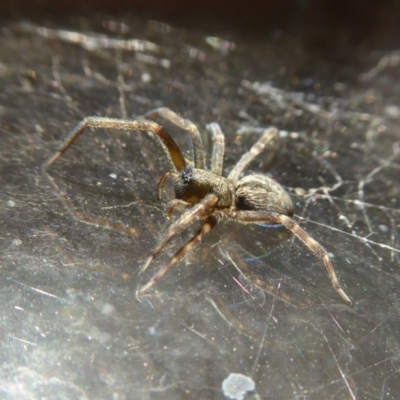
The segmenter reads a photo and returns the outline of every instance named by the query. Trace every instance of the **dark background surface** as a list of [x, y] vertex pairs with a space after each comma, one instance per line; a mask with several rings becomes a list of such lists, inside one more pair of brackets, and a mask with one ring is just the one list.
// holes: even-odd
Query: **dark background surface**
[[[207, 2], [200, 4], [148, 2], [19, 2], [1, 2], [0, 69], [0, 266], [2, 318], [0, 397], [6, 399], [223, 399], [222, 383], [233, 371], [254, 380], [256, 390], [246, 395], [248, 399], [400, 399], [399, 228], [400, 220], [399, 83], [400, 68], [398, 2], [279, 2], [280, 6], [257, 2]], [[142, 134], [111, 131], [86, 132], [50, 172], [60, 191], [56, 190], [40, 167], [78, 121], [89, 115], [134, 118], [161, 104], [196, 122], [209, 149], [206, 124], [217, 120], [226, 134], [225, 175], [265, 128], [273, 124], [283, 131], [281, 143], [257, 158], [248, 172], [267, 173], [287, 187], [297, 207], [296, 220], [328, 250], [343, 286], [356, 304], [349, 308], [333, 289], [321, 262], [283, 230], [223, 222], [149, 293], [138, 300], [134, 292], [197, 230], [195, 224], [170, 245], [141, 279], [136, 272], [170, 225], [164, 213], [169, 189], [162, 202], [156, 199], [156, 184], [168, 167], [158, 148]], [[131, 226], [136, 231], [133, 236], [77, 221], [70, 209]], [[178, 128], [165, 124], [185, 151], [190, 143]]]

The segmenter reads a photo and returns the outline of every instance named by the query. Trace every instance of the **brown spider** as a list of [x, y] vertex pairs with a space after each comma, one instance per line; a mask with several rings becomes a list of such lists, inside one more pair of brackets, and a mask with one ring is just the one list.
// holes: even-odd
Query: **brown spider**
[[[163, 175], [158, 184], [158, 197], [161, 198], [163, 187], [167, 179], [172, 178], [176, 198], [168, 203], [166, 212], [169, 217], [175, 207], [188, 209], [170, 228], [166, 236], [156, 248], [141, 268], [140, 273], [144, 272], [156, 256], [172, 238], [196, 219], [201, 220], [202, 225], [194, 237], [187, 242], [146, 284], [139, 289], [139, 293], [143, 293], [153, 286], [179, 261], [194, 248], [223, 216], [242, 223], [257, 223], [282, 224], [301, 240], [313, 253], [323, 261], [334, 288], [347, 303], [352, 302], [342, 289], [326, 250], [303, 230], [292, 218], [294, 211], [292, 200], [279, 183], [264, 175], [256, 174], [240, 177], [243, 170], [265, 147], [269, 142], [278, 137], [278, 130], [272, 127], [266, 130], [261, 137], [233, 168], [227, 178], [222, 176], [224, 149], [224, 135], [218, 123], [211, 123], [208, 127], [212, 134], [213, 145], [210, 171], [205, 168], [205, 153], [199, 131], [194, 124], [167, 108], [158, 108], [146, 114], [143, 119], [129, 120], [95, 117], [87, 117], [74, 128], [58, 151], [44, 164], [44, 168], [50, 167], [72, 144], [87, 128], [96, 128], [143, 131], [148, 131], [156, 138], [171, 166], [171, 170]], [[179, 147], [163, 127], [156, 123], [147, 119], [157, 115], [161, 116], [190, 133], [193, 145], [194, 166], [188, 165]]]

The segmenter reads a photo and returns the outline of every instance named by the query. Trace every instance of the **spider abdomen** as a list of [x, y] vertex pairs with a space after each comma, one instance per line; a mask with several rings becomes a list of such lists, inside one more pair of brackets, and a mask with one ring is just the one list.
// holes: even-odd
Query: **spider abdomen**
[[236, 185], [236, 205], [239, 210], [260, 211], [266, 211], [282, 215], [292, 216], [294, 213], [294, 208], [293, 203], [289, 195], [279, 183], [264, 175], [255, 174], [246, 176], [239, 180]]

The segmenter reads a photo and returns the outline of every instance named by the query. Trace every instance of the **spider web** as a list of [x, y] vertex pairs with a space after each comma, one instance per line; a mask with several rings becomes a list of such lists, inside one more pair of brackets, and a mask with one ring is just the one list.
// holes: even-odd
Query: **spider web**
[[[1, 389], [6, 396], [84, 398], [150, 398], [223, 398], [222, 385], [230, 373], [239, 373], [255, 383], [255, 390], [245, 398], [331, 398], [340, 399], [399, 398], [399, 289], [400, 160], [399, 135], [398, 52], [365, 54], [357, 64], [350, 61], [340, 66], [309, 53], [297, 43], [270, 38], [246, 41], [226, 32], [228, 41], [201, 31], [183, 31], [160, 22], [131, 19], [119, 21], [103, 18], [64, 20], [63, 25], [40, 22], [17, 22], [3, 30], [0, 38], [1, 122], [1, 245], [3, 324], [2, 353], [7, 360], [0, 370]], [[226, 135], [225, 176], [268, 126], [280, 128], [281, 140], [252, 162], [247, 173], [267, 173], [288, 189], [296, 205], [296, 221], [328, 251], [343, 286], [356, 305], [346, 306], [332, 287], [322, 263], [284, 229], [222, 222], [213, 230], [198, 248], [176, 267], [141, 302], [134, 296], [138, 285], [150, 277], [196, 231], [196, 225], [175, 239], [153, 264], [147, 276], [139, 278], [138, 269], [171, 224], [163, 214], [170, 188], [161, 202], [156, 197], [156, 184], [168, 167], [160, 150], [143, 134], [109, 131], [88, 132], [81, 136], [51, 172], [58, 192], [39, 168], [75, 124], [89, 114], [132, 119], [161, 104], [192, 120], [203, 134], [207, 150], [211, 146], [204, 126], [217, 119]], [[71, 209], [134, 228], [132, 235], [79, 221], [63, 203], [62, 196], [69, 200]], [[164, 124], [190, 159], [189, 138], [175, 127]]]

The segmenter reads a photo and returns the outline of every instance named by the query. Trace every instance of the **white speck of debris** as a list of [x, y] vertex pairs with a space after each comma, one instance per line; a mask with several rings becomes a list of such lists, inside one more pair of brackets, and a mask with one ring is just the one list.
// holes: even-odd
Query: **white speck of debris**
[[155, 327], [149, 327], [148, 332], [151, 336], [153, 336], [157, 335], [157, 332]]
[[151, 81], [152, 79], [151, 75], [148, 73], [143, 73], [141, 77], [141, 79], [143, 83], [147, 83]]
[[11, 207], [15, 207], [16, 204], [15, 203], [13, 200], [8, 200], [7, 203], [8, 206]]
[[290, 138], [294, 139], [298, 139], [300, 136], [301, 135], [297, 132], [291, 132], [290, 134]]
[[279, 132], [279, 136], [282, 138], [284, 138], [288, 136], [289, 134], [289, 132], [285, 130], [280, 130]]
[[116, 179], [117, 177], [118, 176], [114, 173], [112, 173], [109, 175], [112, 179]]
[[254, 391], [255, 387], [255, 382], [249, 377], [239, 373], [232, 373], [222, 382], [222, 388], [224, 395], [230, 399], [235, 400], [243, 400], [247, 392]]
[[399, 118], [400, 114], [400, 107], [399, 107], [396, 105], [388, 105], [384, 107], [384, 110], [383, 110], [386, 115], [387, 116], [393, 118]]
[[386, 225], [383, 224], [379, 225], [379, 229], [383, 232], [387, 232], [389, 229], [390, 228]]
[[102, 308], [101, 311], [102, 314], [107, 315], [111, 315], [115, 312], [115, 308], [112, 304], [108, 303], [105, 303]]

